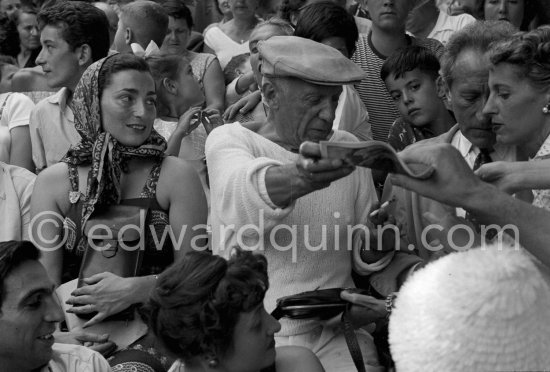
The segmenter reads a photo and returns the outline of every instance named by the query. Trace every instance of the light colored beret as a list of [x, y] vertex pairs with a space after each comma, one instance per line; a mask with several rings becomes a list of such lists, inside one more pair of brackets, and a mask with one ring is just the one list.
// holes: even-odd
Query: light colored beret
[[308, 39], [292, 36], [275, 36], [258, 43], [258, 49], [260, 56], [260, 72], [266, 77], [294, 77], [310, 83], [321, 85], [340, 85], [357, 83], [366, 78], [365, 72], [358, 66], [340, 52], [334, 48]]
[[446, 256], [430, 264], [413, 275], [402, 287], [395, 302], [396, 306], [390, 318], [389, 338], [392, 355], [398, 372], [431, 371], [461, 372], [466, 371], [530, 371], [550, 369], [550, 290], [548, 284], [548, 268], [543, 275], [531, 257], [523, 250], [514, 250], [508, 247], [501, 250], [493, 246], [486, 249], [475, 249]]

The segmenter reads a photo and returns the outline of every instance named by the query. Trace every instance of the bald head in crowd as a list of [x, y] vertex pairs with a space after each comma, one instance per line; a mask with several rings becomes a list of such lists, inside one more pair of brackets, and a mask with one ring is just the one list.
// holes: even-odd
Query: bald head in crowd
[[118, 26], [113, 45], [113, 48], [119, 52], [132, 52], [131, 44], [136, 43], [145, 49], [148, 45], [150, 41], [153, 41], [160, 47], [166, 35], [168, 24], [168, 16], [161, 5], [151, 1], [144, 0], [140, 0], [128, 4], [122, 7], [119, 19]]

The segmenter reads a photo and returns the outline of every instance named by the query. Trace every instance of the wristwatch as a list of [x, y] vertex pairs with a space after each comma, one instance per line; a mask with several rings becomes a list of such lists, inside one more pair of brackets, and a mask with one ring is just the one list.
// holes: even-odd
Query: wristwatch
[[395, 306], [394, 307], [394, 302], [397, 297], [397, 293], [399, 292], [394, 292], [392, 293], [386, 297], [385, 302], [386, 316], [386, 318], [388, 321], [392, 311], [392, 310]]

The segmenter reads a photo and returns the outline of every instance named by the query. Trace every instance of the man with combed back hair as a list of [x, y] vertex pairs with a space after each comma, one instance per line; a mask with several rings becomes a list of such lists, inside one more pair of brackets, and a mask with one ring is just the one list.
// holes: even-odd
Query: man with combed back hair
[[80, 1], [60, 2], [44, 9], [38, 15], [38, 24], [40, 29], [42, 49], [35, 62], [42, 67], [49, 88], [60, 89], [57, 93], [39, 102], [31, 113], [30, 124], [33, 158], [36, 168], [38, 172], [47, 167], [58, 162], [66, 153], [71, 145], [75, 145], [81, 140], [74, 126], [73, 112], [70, 107], [73, 92], [80, 78], [89, 65], [107, 55], [110, 43], [109, 38], [109, 24], [105, 13], [101, 10], [88, 3]]
[[55, 343], [54, 334], [58, 323], [65, 318], [54, 292], [55, 286], [39, 261], [40, 252], [31, 242], [9, 241], [0, 243], [0, 336], [0, 372], [109, 372], [110, 368], [106, 360], [99, 354], [84, 346]]

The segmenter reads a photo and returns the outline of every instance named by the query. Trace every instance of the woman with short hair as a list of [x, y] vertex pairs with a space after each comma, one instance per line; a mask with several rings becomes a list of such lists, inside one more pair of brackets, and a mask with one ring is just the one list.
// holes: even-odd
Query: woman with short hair
[[[517, 147], [520, 158], [527, 159], [531, 161], [546, 161], [550, 156], [550, 26], [544, 26], [527, 33], [518, 34], [511, 39], [494, 45], [490, 51], [491, 68], [489, 78], [490, 95], [484, 109], [484, 113], [491, 116], [493, 129], [496, 134], [496, 139], [499, 143]], [[550, 210], [550, 186], [546, 189], [533, 189], [533, 205]], [[518, 184], [524, 183], [528, 185], [533, 177], [540, 178], [536, 173], [526, 177], [518, 177]], [[484, 180], [491, 181], [495, 179], [496, 175], [491, 175], [481, 167], [479, 171]]]
[[179, 359], [169, 372], [199, 372], [211, 370], [222, 372], [298, 371], [303, 372], [321, 372], [323, 368], [315, 355], [307, 349], [296, 347], [275, 348], [274, 334], [280, 330], [280, 323], [267, 313], [263, 305], [264, 295], [268, 288], [267, 262], [264, 256], [238, 250], [229, 261], [217, 256], [201, 252], [191, 252], [176, 262], [159, 277], [150, 299], [144, 310], [150, 327], [169, 352]]

